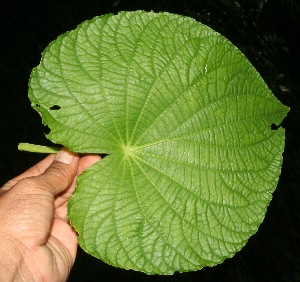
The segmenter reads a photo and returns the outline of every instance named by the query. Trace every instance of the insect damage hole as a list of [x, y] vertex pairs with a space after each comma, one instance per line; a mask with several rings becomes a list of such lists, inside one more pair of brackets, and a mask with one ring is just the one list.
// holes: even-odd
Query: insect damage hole
[[54, 105], [50, 107], [50, 110], [58, 110], [62, 108], [58, 105]]
[[271, 130], [278, 130], [280, 126], [280, 125], [277, 126], [274, 122], [271, 126]]

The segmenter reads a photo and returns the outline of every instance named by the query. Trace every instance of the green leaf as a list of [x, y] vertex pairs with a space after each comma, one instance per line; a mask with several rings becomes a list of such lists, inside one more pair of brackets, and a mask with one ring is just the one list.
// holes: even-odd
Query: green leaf
[[206, 26], [192, 19], [178, 15], [137, 11], [102, 16], [83, 23], [75, 30], [61, 36], [46, 48], [39, 66], [33, 70], [30, 82], [29, 96], [33, 107], [40, 112], [44, 123], [50, 127], [49, 139], [79, 153], [104, 153], [109, 155], [85, 171], [77, 180], [77, 188], [69, 202], [69, 217], [79, 236], [79, 243], [85, 251], [114, 266], [141, 271], [147, 273], [171, 274], [175, 271], [181, 272], [200, 269], [205, 266], [213, 266], [232, 256], [244, 246], [251, 235], [255, 233], [263, 220], [280, 174], [284, 144], [284, 129], [271, 130], [271, 124], [279, 125], [289, 111], [273, 95], [257, 72], [241, 52], [226, 39]]

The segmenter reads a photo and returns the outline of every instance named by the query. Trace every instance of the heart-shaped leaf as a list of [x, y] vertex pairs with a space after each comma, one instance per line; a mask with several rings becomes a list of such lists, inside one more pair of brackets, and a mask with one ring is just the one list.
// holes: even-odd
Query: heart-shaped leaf
[[49, 45], [43, 54], [40, 65], [32, 71], [29, 94], [33, 107], [40, 112], [44, 122], [51, 130], [47, 138], [79, 153], [104, 153], [109, 155], [88, 169], [78, 178], [76, 191], [69, 202], [69, 215], [72, 224], [79, 234], [79, 243], [85, 251], [114, 266], [151, 273], [168, 274], [178, 271], [198, 270], [205, 266], [213, 266], [232, 256], [245, 245], [249, 237], [255, 233], [263, 219], [280, 174], [284, 144], [284, 129], [271, 130], [272, 123], [279, 125], [289, 110], [275, 98], [259, 75], [242, 53], [225, 38], [208, 27], [189, 18], [167, 13], [150, 13], [139, 11], [97, 17], [80, 25], [77, 29], [61, 36]]

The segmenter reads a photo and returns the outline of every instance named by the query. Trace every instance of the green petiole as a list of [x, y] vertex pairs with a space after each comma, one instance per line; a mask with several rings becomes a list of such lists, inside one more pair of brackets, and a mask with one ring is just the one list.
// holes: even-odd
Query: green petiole
[[23, 151], [38, 153], [56, 153], [60, 151], [60, 148], [56, 147], [53, 147], [38, 145], [26, 143], [19, 143], [18, 146], [18, 150]]

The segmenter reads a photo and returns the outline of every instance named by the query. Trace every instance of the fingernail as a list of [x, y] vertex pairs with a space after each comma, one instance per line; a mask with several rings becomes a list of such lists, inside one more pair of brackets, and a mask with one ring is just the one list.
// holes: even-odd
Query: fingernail
[[70, 164], [73, 160], [75, 156], [74, 153], [73, 153], [69, 151], [64, 148], [62, 149], [60, 149], [62, 150], [58, 152], [55, 158], [55, 160], [66, 164]]

